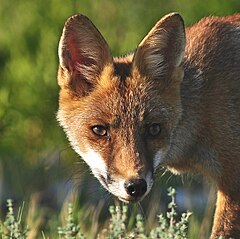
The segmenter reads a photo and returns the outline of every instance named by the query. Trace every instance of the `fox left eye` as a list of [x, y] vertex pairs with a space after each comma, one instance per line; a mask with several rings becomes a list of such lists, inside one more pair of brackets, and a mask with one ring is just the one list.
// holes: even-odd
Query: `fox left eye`
[[148, 127], [147, 132], [148, 135], [154, 137], [158, 136], [161, 132], [161, 128], [160, 124], [153, 123], [155, 124], [152, 124]]
[[98, 136], [107, 136], [108, 132], [106, 128], [106, 127], [99, 125], [95, 125], [97, 126], [93, 126], [92, 129], [93, 133]]

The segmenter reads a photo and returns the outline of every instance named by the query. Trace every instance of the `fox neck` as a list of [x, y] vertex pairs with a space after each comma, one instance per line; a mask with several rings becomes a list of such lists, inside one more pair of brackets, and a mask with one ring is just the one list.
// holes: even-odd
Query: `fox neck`
[[[218, 192], [216, 208], [212, 232], [211, 239], [216, 239], [222, 236], [225, 238], [233, 237], [238, 238], [240, 234], [240, 202], [239, 175], [240, 161], [236, 160], [238, 157], [237, 153], [231, 157], [220, 148], [223, 143], [218, 143], [217, 138], [212, 138], [211, 134], [216, 135], [218, 125], [215, 129], [211, 124], [211, 104], [211, 100], [203, 101], [203, 93], [202, 89], [206, 88], [206, 81], [200, 69], [193, 68], [187, 60], [185, 63], [185, 75], [181, 87], [181, 94], [182, 114], [177, 126], [173, 133], [171, 140], [172, 140], [169, 152], [166, 158], [166, 165], [172, 172], [177, 173], [192, 171], [200, 172], [212, 180], [216, 184]], [[225, 142], [225, 148], [238, 148], [238, 141], [234, 142]], [[234, 162], [234, 168], [230, 169], [231, 162]], [[201, 115], [208, 115], [207, 120]]]
[[238, 238], [240, 234], [240, 207], [239, 200], [240, 194], [238, 193], [237, 195], [232, 193], [231, 195], [227, 194], [226, 193], [219, 190], [218, 193], [217, 201], [217, 205], [214, 220], [214, 224], [213, 226], [211, 239], [216, 239], [222, 236], [225, 238], [229, 238], [230, 236], [234, 238]]
[[[212, 230], [212, 234], [211, 239], [219, 238], [222, 235], [225, 239], [230, 237], [235, 238], [239, 238], [240, 232], [240, 198], [239, 179], [239, 175], [238, 171], [233, 169], [230, 172], [224, 168], [223, 172], [222, 179], [218, 184], [218, 190], [216, 208], [214, 220], [214, 224]], [[239, 168], [238, 162], [237, 161], [234, 167]]]
[[187, 61], [185, 61], [184, 68], [184, 78], [181, 84], [181, 96], [182, 114], [171, 136], [171, 140], [170, 147], [165, 159], [165, 164], [172, 172], [177, 174], [192, 171], [202, 172], [204, 175], [209, 176], [215, 181], [218, 174], [219, 168], [217, 164], [216, 154], [214, 150], [209, 146], [208, 142], [200, 142], [199, 138], [199, 134], [204, 124], [202, 117], [203, 112], [200, 110], [204, 110], [201, 92], [204, 87], [204, 77], [200, 69], [196, 69]]

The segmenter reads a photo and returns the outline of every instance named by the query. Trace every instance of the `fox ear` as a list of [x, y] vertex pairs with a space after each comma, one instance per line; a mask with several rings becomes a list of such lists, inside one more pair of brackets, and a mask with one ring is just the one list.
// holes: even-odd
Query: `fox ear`
[[184, 23], [182, 17], [177, 13], [172, 13], [167, 15], [158, 21], [156, 24], [142, 41], [136, 50], [134, 57], [133, 64], [138, 68], [139, 72], [143, 75], [149, 76], [154, 79], [167, 76], [176, 67], [180, 66], [183, 60], [184, 53], [185, 47], [185, 32]]
[[90, 20], [86, 17], [82, 15], [74, 15], [67, 20], [65, 24], [59, 45], [59, 60], [60, 62], [58, 76], [58, 82], [61, 87], [65, 87], [69, 89], [72, 93], [79, 96], [83, 96], [89, 93], [96, 83], [97, 78], [103, 69], [105, 65], [112, 62], [112, 57], [108, 46], [101, 34], [96, 28]]

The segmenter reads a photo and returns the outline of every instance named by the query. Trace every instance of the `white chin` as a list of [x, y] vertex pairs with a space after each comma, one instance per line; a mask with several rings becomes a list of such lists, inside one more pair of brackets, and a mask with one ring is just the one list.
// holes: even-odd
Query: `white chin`
[[125, 203], [129, 203], [132, 202], [128, 199], [122, 198], [123, 197], [118, 197], [119, 200]]
[[143, 200], [145, 196], [144, 196], [140, 198], [128, 198], [118, 197], [119, 200], [123, 202], [128, 204], [131, 203], [135, 203], [139, 202]]

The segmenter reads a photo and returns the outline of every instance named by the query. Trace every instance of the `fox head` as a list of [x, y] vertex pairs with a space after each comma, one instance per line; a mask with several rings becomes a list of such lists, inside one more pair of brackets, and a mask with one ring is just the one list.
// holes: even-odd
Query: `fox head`
[[183, 20], [179, 14], [174, 13], [166, 16], [157, 23], [137, 47], [133, 54], [121, 58], [112, 57], [110, 50], [104, 38], [88, 18], [82, 15], [76, 15], [69, 18], [65, 24], [59, 45], [59, 62], [58, 81], [60, 88], [58, 119], [74, 149], [90, 167], [94, 175], [107, 190], [125, 202], [134, 202], [143, 199], [151, 189], [153, 182], [154, 174], [159, 166], [165, 164], [165, 156], [169, 149], [172, 133], [181, 115], [180, 84], [183, 77], [182, 64], [185, 46], [185, 33]]

